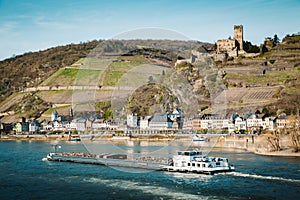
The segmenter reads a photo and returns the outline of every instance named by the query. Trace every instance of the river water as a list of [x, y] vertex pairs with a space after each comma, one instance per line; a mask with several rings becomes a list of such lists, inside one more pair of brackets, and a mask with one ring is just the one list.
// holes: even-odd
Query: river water
[[[229, 158], [229, 161], [234, 164], [236, 168], [236, 172], [208, 175], [164, 172], [152, 171], [125, 170], [95, 165], [58, 162], [41, 161], [46, 154], [53, 150], [50, 142], [32, 141], [0, 141], [0, 199], [77, 199], [298, 199], [300, 194], [300, 158], [292, 157], [272, 157], [256, 155], [251, 153], [240, 151], [231, 151], [224, 149], [216, 148], [210, 149], [209, 155]], [[60, 142], [61, 151], [78, 152], [87, 152], [86, 146], [79, 142]], [[145, 145], [134, 144], [129, 147], [125, 145], [120, 145], [121, 149], [129, 148], [133, 151], [142, 151], [149, 148], [160, 148], [158, 143]]]

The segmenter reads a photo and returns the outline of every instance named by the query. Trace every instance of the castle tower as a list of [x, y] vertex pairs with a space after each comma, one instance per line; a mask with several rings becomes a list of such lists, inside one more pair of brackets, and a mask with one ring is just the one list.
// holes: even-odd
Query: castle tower
[[241, 25], [234, 25], [234, 38], [237, 42], [238, 50], [243, 50], [243, 26]]
[[58, 117], [58, 111], [57, 113], [56, 109], [54, 109], [51, 115], [51, 121], [56, 121]]

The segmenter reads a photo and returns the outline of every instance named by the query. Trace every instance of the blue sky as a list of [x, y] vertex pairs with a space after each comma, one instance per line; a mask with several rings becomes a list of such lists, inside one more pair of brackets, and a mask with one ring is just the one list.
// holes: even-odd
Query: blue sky
[[0, 60], [11, 57], [13, 54], [18, 55], [26, 52], [42, 50], [51, 47], [72, 43], [77, 43], [95, 39], [109, 39], [123, 32], [144, 28], [154, 27], [179, 32], [190, 39], [213, 43], [220, 39], [224, 39], [233, 36], [233, 25], [244, 24], [244, 39], [253, 43], [258, 44], [262, 43], [265, 37], [270, 36], [278, 35], [281, 40], [286, 34], [296, 33], [300, 31], [300, 0], [223, 0], [212, 0], [208, 1], [196, 0], [151, 0], [93, 0], [0, 0]]

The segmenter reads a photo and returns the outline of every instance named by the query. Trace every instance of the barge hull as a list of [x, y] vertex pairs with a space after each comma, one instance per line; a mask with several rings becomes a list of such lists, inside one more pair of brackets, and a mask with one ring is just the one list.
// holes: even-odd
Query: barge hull
[[126, 160], [120, 159], [116, 159], [96, 158], [91, 158], [73, 157], [55, 156], [51, 156], [53, 157], [47, 159], [48, 161], [61, 162], [66, 162], [84, 164], [90, 164], [115, 167], [135, 168], [146, 170], [162, 171], [163, 170], [162, 165], [162, 163], [152, 163], [136, 161]]

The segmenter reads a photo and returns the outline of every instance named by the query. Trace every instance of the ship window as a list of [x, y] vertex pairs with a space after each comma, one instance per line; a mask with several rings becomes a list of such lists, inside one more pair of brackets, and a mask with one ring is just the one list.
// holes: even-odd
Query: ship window
[[202, 164], [202, 167], [205, 168], [206, 167], [205, 164]]
[[200, 167], [200, 164], [197, 164], [197, 167]]
[[190, 163], [188, 163], [188, 166], [190, 166]]
[[192, 166], [195, 167], [195, 163], [192, 163]]
[[186, 156], [189, 156], [189, 152], [184, 152], [185, 157]]

